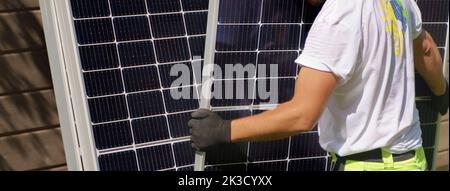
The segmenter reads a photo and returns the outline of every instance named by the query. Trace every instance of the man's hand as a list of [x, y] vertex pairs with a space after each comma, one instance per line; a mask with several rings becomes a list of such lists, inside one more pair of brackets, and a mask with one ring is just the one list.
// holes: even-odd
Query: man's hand
[[442, 115], [444, 115], [447, 113], [449, 106], [449, 92], [448, 81], [446, 84], [446, 89], [444, 94], [442, 95], [433, 95], [432, 98], [432, 109], [438, 112]]
[[224, 120], [219, 116], [215, 113], [209, 110], [203, 109], [199, 109], [199, 110], [191, 114], [192, 119], [189, 121], [188, 125], [191, 130], [191, 134], [192, 147], [198, 151], [203, 150], [215, 145], [223, 143], [231, 143], [231, 121], [228, 120]]

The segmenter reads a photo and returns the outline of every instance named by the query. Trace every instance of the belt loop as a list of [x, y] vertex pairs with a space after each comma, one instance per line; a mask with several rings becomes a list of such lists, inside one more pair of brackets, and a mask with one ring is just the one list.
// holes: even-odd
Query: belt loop
[[331, 170], [334, 171], [339, 171], [338, 167], [339, 169], [339, 167], [337, 163], [338, 163], [338, 159], [336, 153], [330, 152], [331, 157], [332, 159], [331, 166]]
[[394, 168], [394, 161], [392, 153], [391, 153], [383, 148], [381, 149], [383, 161], [384, 163], [385, 169]]
[[337, 161], [337, 157], [336, 153], [330, 152], [332, 153], [330, 153], [332, 158], [332, 162], [336, 163]]

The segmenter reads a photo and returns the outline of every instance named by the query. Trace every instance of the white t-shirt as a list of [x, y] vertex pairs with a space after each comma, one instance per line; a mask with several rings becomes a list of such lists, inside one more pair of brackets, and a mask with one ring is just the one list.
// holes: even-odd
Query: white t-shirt
[[415, 104], [415, 78], [413, 48], [413, 39], [417, 38], [422, 32], [422, 22], [420, 12], [414, 0], [327, 0], [312, 27], [307, 38], [304, 50], [296, 62], [302, 66], [333, 73], [340, 78], [338, 86], [330, 98], [327, 107], [321, 117], [319, 124], [320, 145], [326, 150], [342, 156], [363, 152], [379, 148], [383, 148], [395, 153], [403, 153], [420, 147], [422, 143], [418, 111]]

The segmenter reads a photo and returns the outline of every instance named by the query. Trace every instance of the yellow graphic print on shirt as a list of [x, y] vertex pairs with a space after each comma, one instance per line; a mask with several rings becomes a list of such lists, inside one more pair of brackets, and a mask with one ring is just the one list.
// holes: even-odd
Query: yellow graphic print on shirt
[[[400, 0], [380, 0], [383, 4], [381, 8], [385, 14], [382, 19], [387, 22], [386, 32], [392, 33], [393, 37], [393, 42], [392, 42], [395, 47], [395, 56], [403, 56], [404, 50], [404, 35], [407, 29], [407, 25], [408, 15], [407, 11], [402, 5]], [[401, 24], [401, 26], [398, 25]]]

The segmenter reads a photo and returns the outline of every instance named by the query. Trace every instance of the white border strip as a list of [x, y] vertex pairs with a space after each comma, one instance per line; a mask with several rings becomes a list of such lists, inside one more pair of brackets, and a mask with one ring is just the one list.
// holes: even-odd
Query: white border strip
[[447, 31], [446, 44], [444, 48], [445, 48], [444, 63], [444, 74], [448, 82], [449, 78], [449, 51], [450, 29], [450, 21], [449, 21], [445, 24], [447, 24]]
[[48, 53], [55, 95], [57, 103], [58, 112], [62, 134], [67, 165], [69, 170], [83, 170], [83, 164], [80, 155], [78, 136], [75, 126], [74, 114], [72, 108], [73, 104], [71, 98], [70, 87], [66, 73], [67, 64], [64, 59], [64, 54], [62, 46], [61, 38], [62, 31], [60, 31], [56, 6], [55, 5], [55, 1], [47, 0], [39, 0], [43, 21], [43, 26], [45, 33], [46, 42], [48, 49]]
[[[210, 0], [209, 3], [207, 29], [205, 44], [204, 63], [204, 67], [202, 73], [202, 89], [200, 97], [200, 108], [210, 109], [210, 104], [212, 92], [211, 92], [213, 81], [213, 77], [212, 75], [214, 66], [215, 54], [216, 41], [217, 31], [217, 25], [219, 12], [219, 8], [220, 0]], [[206, 152], [196, 152], [195, 157], [195, 162], [194, 171], [204, 171], [205, 167]]]
[[53, 80], [57, 102], [59, 115], [61, 122], [61, 127], [65, 148], [67, 164], [69, 170], [80, 170], [91, 171], [98, 170], [98, 163], [90, 120], [88, 105], [85, 96], [86, 94], [82, 77], [81, 79], [82, 74], [77, 43], [75, 37], [75, 32], [69, 0], [40, 0], [43, 17], [44, 26], [52, 73]]

